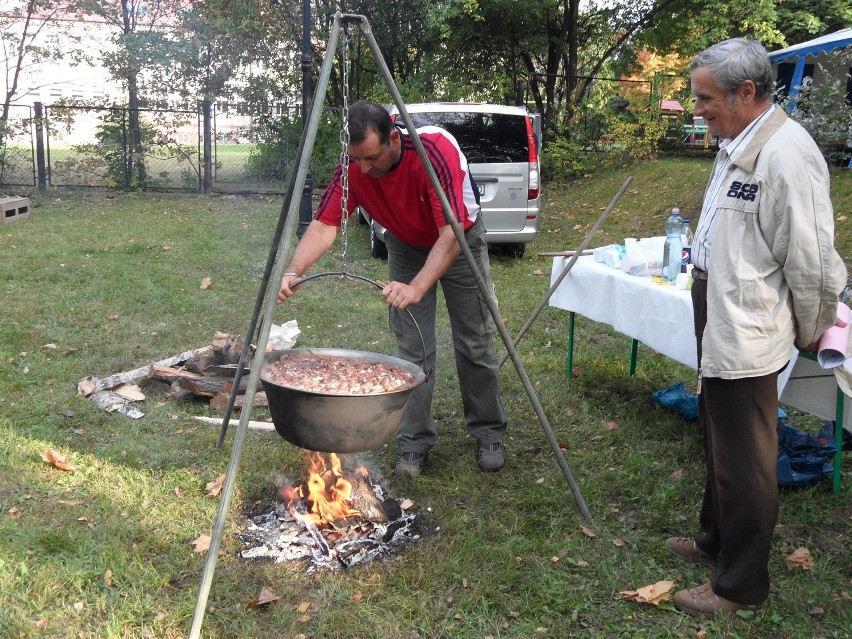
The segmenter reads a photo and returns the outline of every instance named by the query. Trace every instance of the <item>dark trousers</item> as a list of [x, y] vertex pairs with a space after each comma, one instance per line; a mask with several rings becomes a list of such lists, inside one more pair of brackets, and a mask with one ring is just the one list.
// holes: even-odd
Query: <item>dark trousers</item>
[[[704, 431], [707, 477], [699, 521], [701, 530], [694, 540], [701, 550], [718, 557], [717, 569], [712, 581], [713, 591], [718, 595], [739, 603], [756, 604], [766, 600], [769, 590], [768, 562], [773, 531], [778, 515], [778, 492], [776, 474], [778, 449], [777, 436], [778, 403], [777, 386], [778, 371], [764, 376], [733, 379], [703, 377], [699, 399], [699, 418]], [[706, 281], [695, 280], [692, 287], [692, 295], [699, 367], [702, 353], [702, 339], [707, 317]]]

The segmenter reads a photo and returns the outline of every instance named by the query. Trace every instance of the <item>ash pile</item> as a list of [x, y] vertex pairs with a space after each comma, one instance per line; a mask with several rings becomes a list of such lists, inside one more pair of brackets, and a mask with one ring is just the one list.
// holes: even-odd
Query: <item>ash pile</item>
[[238, 554], [244, 560], [280, 563], [295, 561], [304, 562], [308, 572], [341, 570], [392, 556], [421, 540], [430, 530], [425, 518], [413, 509], [413, 504], [407, 499], [398, 500], [388, 496], [385, 489], [373, 479], [363, 466], [354, 471], [344, 471], [336, 455], [330, 454], [331, 462], [327, 464], [320, 453], [312, 453], [310, 478], [297, 488], [285, 483], [279, 490], [279, 499], [260, 505], [245, 513], [246, 525], [236, 536], [245, 546]]

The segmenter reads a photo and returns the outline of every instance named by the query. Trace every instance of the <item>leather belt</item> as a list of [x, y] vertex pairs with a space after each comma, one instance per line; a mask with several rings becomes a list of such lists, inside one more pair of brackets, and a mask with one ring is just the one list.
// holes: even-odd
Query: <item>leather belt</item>
[[697, 267], [693, 266], [691, 273], [693, 280], [699, 280], [706, 281], [708, 278], [708, 273], [702, 270]]

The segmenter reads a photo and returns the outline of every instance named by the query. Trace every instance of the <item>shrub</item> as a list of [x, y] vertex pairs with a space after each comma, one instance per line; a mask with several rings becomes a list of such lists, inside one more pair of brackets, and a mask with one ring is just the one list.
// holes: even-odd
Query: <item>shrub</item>
[[852, 136], [852, 106], [843, 97], [845, 93], [845, 82], [827, 80], [814, 87], [812, 78], [805, 77], [797, 95], [784, 97], [781, 103], [793, 119], [800, 123], [809, 133], [820, 149], [828, 164], [836, 166], [842, 164], [846, 157], [846, 149]]

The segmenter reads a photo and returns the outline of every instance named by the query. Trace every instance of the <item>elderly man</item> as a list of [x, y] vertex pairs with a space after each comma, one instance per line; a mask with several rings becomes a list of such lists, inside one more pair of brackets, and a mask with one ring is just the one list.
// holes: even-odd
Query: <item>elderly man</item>
[[695, 616], [757, 608], [766, 601], [769, 590], [768, 562], [773, 531], [778, 515], [777, 467], [777, 374], [787, 366], [792, 346], [813, 351], [821, 334], [835, 322], [838, 297], [846, 283], [846, 270], [833, 245], [834, 224], [826, 162], [807, 132], [772, 103], [773, 77], [768, 55], [759, 42], [738, 38], [718, 43], [698, 55], [691, 64], [691, 90], [694, 96], [694, 114], [706, 119], [710, 133], [720, 138], [720, 148], [708, 183], [692, 249], [694, 318], [699, 360], [699, 411], [705, 435], [707, 476], [697, 536], [668, 538], [666, 546], [675, 553], [686, 558], [718, 562], [711, 582], [676, 593], [673, 600], [678, 609]]

